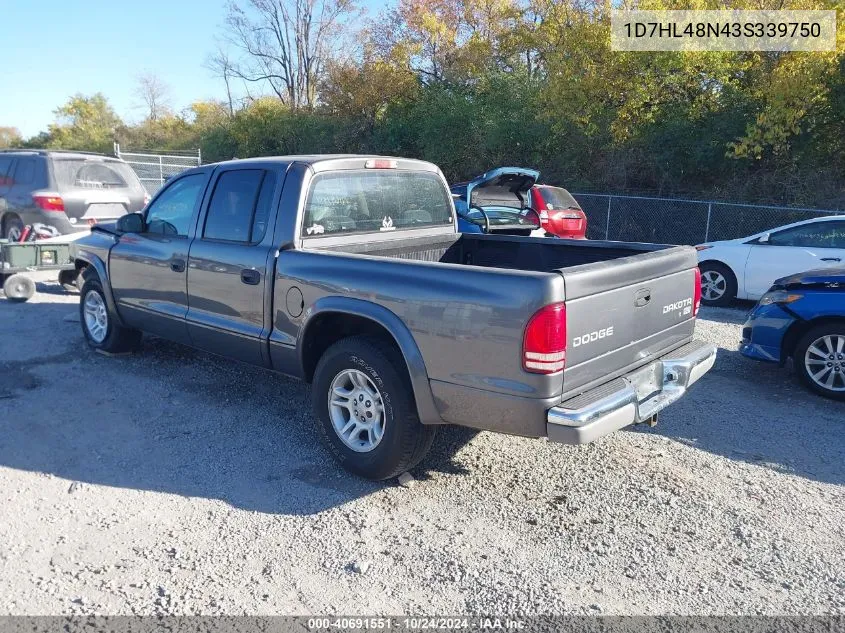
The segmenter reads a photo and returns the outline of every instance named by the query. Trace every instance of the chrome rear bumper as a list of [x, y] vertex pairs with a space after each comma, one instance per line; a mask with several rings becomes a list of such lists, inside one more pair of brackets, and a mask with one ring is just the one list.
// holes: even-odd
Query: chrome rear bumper
[[649, 420], [658, 412], [684, 395], [688, 388], [712, 368], [716, 358], [716, 347], [708, 343], [693, 341], [656, 361], [625, 376], [561, 403], [547, 412], [547, 433], [549, 440], [569, 444], [585, 444], [624, 427]]

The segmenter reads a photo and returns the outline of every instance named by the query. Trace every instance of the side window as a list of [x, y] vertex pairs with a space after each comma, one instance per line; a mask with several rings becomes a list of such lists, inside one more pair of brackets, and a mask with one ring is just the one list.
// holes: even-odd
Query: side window
[[0, 187], [12, 184], [11, 174], [12, 158], [9, 157], [5, 158], [0, 156]]
[[171, 184], [149, 206], [146, 213], [147, 233], [180, 236], [187, 236], [194, 209], [198, 200], [202, 193], [206, 175], [197, 173], [182, 177]]
[[14, 180], [16, 185], [24, 185], [33, 184], [35, 180], [35, 160], [30, 158], [19, 159], [15, 171]]
[[811, 223], [774, 233], [769, 238], [770, 245], [780, 246], [827, 248], [840, 248], [845, 247], [845, 222], [833, 221]]
[[276, 173], [266, 171], [256, 205], [250, 240], [253, 243], [258, 243], [263, 239], [266, 232], [270, 216], [271, 208], [276, 182]]
[[218, 179], [210, 202], [203, 233], [203, 238], [244, 243], [254, 243], [260, 241], [265, 233], [275, 181], [275, 175], [260, 169], [225, 171]]

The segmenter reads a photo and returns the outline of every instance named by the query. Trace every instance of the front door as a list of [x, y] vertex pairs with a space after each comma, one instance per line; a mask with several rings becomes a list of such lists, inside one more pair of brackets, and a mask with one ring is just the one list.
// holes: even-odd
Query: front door
[[845, 264], [845, 220], [817, 220], [771, 233], [767, 243], [753, 245], [746, 263], [745, 277], [746, 291], [750, 299], [757, 299], [767, 291], [775, 280], [781, 277], [814, 269], [841, 265]]
[[273, 270], [272, 222], [275, 218], [277, 174], [273, 169], [246, 169], [231, 168], [221, 170], [215, 182], [205, 216], [201, 221], [190, 250], [188, 269], [188, 305], [187, 323], [192, 344], [199, 348], [257, 365], [270, 364], [261, 341], [269, 331], [270, 296], [266, 270]]
[[144, 233], [126, 233], [111, 250], [109, 264], [110, 280], [118, 311], [127, 325], [180, 342], [189, 343], [185, 319], [187, 311], [187, 266], [192, 229], [211, 170], [194, 171], [173, 180], [152, 201], [146, 211], [146, 228]]

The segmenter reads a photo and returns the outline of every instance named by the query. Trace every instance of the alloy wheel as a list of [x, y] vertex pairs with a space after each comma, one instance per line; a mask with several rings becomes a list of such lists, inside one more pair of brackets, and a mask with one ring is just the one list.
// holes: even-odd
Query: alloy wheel
[[366, 374], [356, 369], [346, 369], [337, 374], [331, 384], [328, 395], [329, 413], [333, 428], [338, 437], [347, 447], [356, 452], [369, 452], [375, 449], [383, 438], [385, 427], [385, 410], [381, 393]]

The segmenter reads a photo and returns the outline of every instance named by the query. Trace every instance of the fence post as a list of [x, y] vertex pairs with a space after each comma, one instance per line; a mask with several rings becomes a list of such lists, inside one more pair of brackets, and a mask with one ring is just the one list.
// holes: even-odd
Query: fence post
[[163, 157], [159, 156], [160, 177], [160, 186], [163, 186], [164, 181], [163, 176], [163, 169], [162, 158]]
[[708, 206], [706, 223], [704, 241], [707, 242], [709, 237], [709, 230], [711, 218], [712, 206], [712, 202], [708, 202]]
[[612, 196], [608, 195], [607, 217], [606, 218], [606, 229], [605, 240], [609, 240], [609, 226], [610, 222], [611, 206]]
[[202, 164], [201, 153], [201, 148], [198, 148], [197, 151], [197, 161], [198, 166], [201, 166]]

